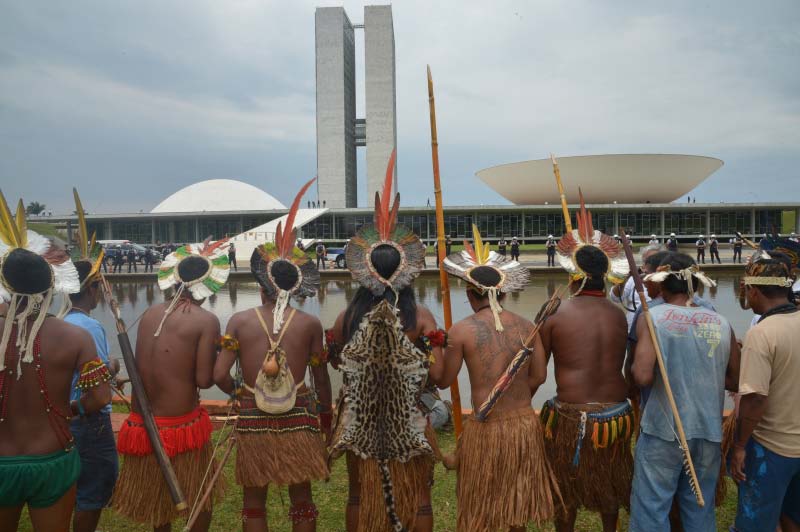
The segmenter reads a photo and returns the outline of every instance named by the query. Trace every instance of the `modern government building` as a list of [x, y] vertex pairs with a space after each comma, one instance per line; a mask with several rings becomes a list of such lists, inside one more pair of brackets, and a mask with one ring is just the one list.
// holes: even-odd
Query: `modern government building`
[[[362, 23], [353, 23], [341, 7], [317, 8], [315, 15], [317, 184], [296, 221], [303, 238], [334, 244], [346, 242], [363, 224], [372, 223], [373, 208], [357, 208], [356, 149], [366, 148], [365, 180], [369, 200], [382, 185], [386, 162], [397, 143], [395, 45], [391, 6], [366, 6]], [[686, 201], [687, 195], [724, 164], [721, 160], [702, 156], [659, 154], [566, 156], [558, 159], [566, 195], [573, 213], [578, 203], [578, 185], [592, 213], [594, 227], [610, 234], [630, 233], [634, 238], [649, 239], [652, 233], [662, 238], [674, 233], [688, 242], [703, 234], [725, 239], [739, 232], [752, 237], [768, 232], [800, 232], [800, 202], [765, 204], [739, 203], [698, 203]], [[176, 192], [147, 213], [87, 214], [88, 224], [100, 240], [126, 240], [143, 244], [199, 242], [210, 235], [215, 239], [232, 236], [241, 252], [273, 236], [278, 219], [287, 214], [287, 207], [262, 189], [236, 180], [214, 179], [201, 181]], [[489, 241], [516, 236], [525, 242], [543, 241], [549, 235], [561, 236], [565, 226], [550, 158], [506, 164], [477, 171], [476, 176], [510, 202], [506, 205], [455, 206], [448, 199], [448, 191], [472, 184], [473, 176], [444, 177], [445, 232], [454, 239], [470, 238], [473, 223]], [[400, 208], [399, 221], [431, 243], [436, 237], [436, 218], [432, 206]], [[365, 116], [356, 117], [355, 30], [364, 30]], [[51, 218], [66, 225], [71, 239], [75, 224], [75, 216]], [[788, 192], [787, 197], [797, 197], [797, 189]], [[393, 185], [398, 188], [397, 165]], [[300, 182], [286, 186], [298, 190]]]

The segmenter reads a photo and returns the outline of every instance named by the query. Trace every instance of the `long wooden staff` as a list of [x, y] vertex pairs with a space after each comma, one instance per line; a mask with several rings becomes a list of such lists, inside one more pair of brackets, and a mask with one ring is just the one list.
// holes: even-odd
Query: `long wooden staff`
[[670, 384], [659, 342], [656, 334], [644, 291], [644, 287], [638, 270], [629, 240], [623, 237], [622, 243], [639, 298], [642, 310], [656, 354], [657, 362], [667, 398], [673, 415], [681, 449], [683, 453], [685, 466], [690, 478], [690, 486], [695, 495], [698, 505], [703, 507], [705, 503], [685, 436], [684, 430]]
[[[438, 153], [438, 142], [436, 122], [433, 83], [430, 66], [427, 65], [427, 76], [430, 118], [432, 158], [438, 246], [437, 250], [445, 329], [449, 330], [452, 325], [452, 319], [449, 284], [448, 276], [443, 266], [446, 250], [445, 233]], [[456, 437], [460, 436], [462, 429], [462, 411], [457, 375], [450, 387], [453, 408], [454, 426]]]
[[565, 225], [567, 233], [572, 233], [572, 228], [571, 219], [566, 198], [561, 179], [560, 170], [555, 156], [552, 153], [550, 154], [553, 167], [553, 170], [559, 191]]
[[203, 508], [211, 497], [215, 486], [232, 452], [236, 438], [229, 434], [226, 450], [203, 494], [197, 503], [186, 524], [183, 530], [185, 532], [189, 532], [192, 528], [203, 511]]
[[143, 383], [137, 369], [133, 351], [125, 324], [121, 317], [118, 303], [113, 297], [110, 287], [105, 277], [101, 277], [101, 283], [105, 299], [115, 319], [119, 342], [123, 358], [136, 400], [155, 456], [164, 478], [168, 486], [172, 500], [178, 511], [186, 510], [188, 506], [176, 475], [161, 442], [158, 430]]

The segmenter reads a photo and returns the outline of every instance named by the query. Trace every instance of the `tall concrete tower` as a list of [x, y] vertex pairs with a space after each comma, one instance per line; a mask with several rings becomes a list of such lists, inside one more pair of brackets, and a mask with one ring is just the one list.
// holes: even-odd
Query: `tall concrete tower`
[[[326, 201], [326, 206], [338, 208], [357, 206], [356, 147], [366, 147], [366, 160], [367, 206], [372, 203], [375, 192], [381, 190], [385, 176], [386, 165], [392, 151], [396, 146], [396, 80], [394, 34], [391, 6], [366, 6], [364, 10], [364, 25], [352, 24], [342, 8], [316, 8], [317, 161], [319, 198]], [[354, 28], [363, 28], [365, 32], [365, 84], [366, 118], [355, 118], [355, 73]], [[397, 189], [397, 166], [393, 188]]]
[[326, 207], [341, 208], [357, 206], [357, 173], [355, 131], [356, 112], [355, 65], [355, 45], [354, 28], [342, 7], [316, 8], [315, 19], [316, 75], [316, 113], [318, 198], [326, 201]]

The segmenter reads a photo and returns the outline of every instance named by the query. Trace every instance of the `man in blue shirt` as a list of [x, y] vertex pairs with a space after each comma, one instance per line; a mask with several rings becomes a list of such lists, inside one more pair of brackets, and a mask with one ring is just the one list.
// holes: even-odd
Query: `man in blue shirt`
[[675, 421], [669, 408], [664, 383], [656, 369], [655, 347], [643, 319], [637, 322], [637, 341], [632, 371], [635, 382], [641, 387], [651, 387], [649, 400], [641, 420], [641, 430], [635, 451], [630, 531], [670, 531], [668, 515], [674, 498], [678, 499], [683, 528], [686, 532], [716, 530], [714, 507], [712, 500], [720, 471], [724, 390], [736, 391], [738, 386], [739, 352], [735, 337], [728, 321], [722, 316], [693, 302], [694, 288], [701, 278], [704, 283], [712, 283], [701, 274], [690, 257], [684, 254], [670, 253], [653, 274], [646, 276], [658, 284], [664, 303], [651, 309], [653, 323], [698, 479], [698, 488], [709, 502], [703, 508], [697, 504], [684, 465], [684, 457], [676, 441]]
[[[78, 479], [76, 505], [73, 521], [73, 532], [95, 532], [102, 510], [109, 503], [118, 474], [118, 459], [111, 421], [111, 403], [98, 412], [73, 418], [70, 427], [81, 459], [81, 473]], [[109, 366], [109, 346], [105, 331], [100, 323], [89, 315], [97, 305], [101, 290], [99, 277], [92, 275], [92, 263], [85, 260], [75, 262], [81, 284], [81, 292], [70, 295], [72, 310], [64, 317], [65, 321], [85, 329], [90, 333], [96, 346], [97, 353], [104, 363]], [[73, 377], [71, 401], [77, 400], [81, 393], [75, 386], [78, 376], [77, 371]]]

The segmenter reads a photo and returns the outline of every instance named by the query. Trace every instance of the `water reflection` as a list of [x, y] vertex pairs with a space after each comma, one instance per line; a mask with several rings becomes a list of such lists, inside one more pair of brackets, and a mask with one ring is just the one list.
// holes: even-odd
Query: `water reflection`
[[[113, 282], [112, 290], [119, 303], [123, 319], [130, 327], [131, 342], [135, 345], [137, 319], [147, 307], [164, 300], [155, 282]], [[323, 280], [318, 297], [308, 299], [298, 305], [302, 310], [318, 316], [325, 327], [330, 327], [358, 288], [358, 284], [350, 280]], [[731, 323], [738, 337], [743, 337], [751, 321], [752, 313], [741, 309], [738, 303], [738, 287], [741, 274], [721, 274], [715, 277], [718, 283], [718, 288], [698, 291], [702, 296], [710, 300], [713, 304]], [[232, 281], [222, 291], [205, 302], [203, 306], [219, 316], [223, 331], [231, 314], [260, 304], [259, 286], [254, 282]], [[531, 319], [535, 316], [541, 306], [566, 280], [566, 276], [555, 274], [547, 275], [535, 274], [525, 292], [511, 295], [506, 301], [506, 307]], [[430, 308], [439, 323], [443, 321], [441, 288], [438, 278], [423, 278], [416, 283], [418, 301]], [[470, 311], [464, 290], [466, 285], [460, 279], [451, 279], [451, 302], [453, 319], [457, 321], [466, 317]], [[103, 300], [93, 314], [104, 325], [109, 335], [113, 336], [115, 324]], [[556, 393], [551, 366], [547, 382], [540, 389], [533, 402], [537, 406]], [[469, 390], [465, 369], [459, 376], [463, 405], [469, 405]], [[214, 389], [204, 392], [204, 397], [223, 398], [222, 392]], [[332, 381], [337, 391], [341, 380], [338, 373], [332, 371]], [[118, 346], [112, 337], [112, 353], [119, 353]]]

